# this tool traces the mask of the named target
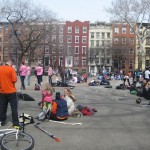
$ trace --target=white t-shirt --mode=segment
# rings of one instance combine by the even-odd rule
[[[145,73],[145,78],[148,79],[149,79],[150,71],[148,70],[146,70]]]

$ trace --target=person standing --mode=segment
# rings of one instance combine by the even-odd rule
[[[31,72],[31,68],[28,64],[27,66],[26,79],[26,85],[29,86],[30,86],[30,80]]]
[[[53,85],[52,84],[52,80],[53,72],[51,65],[50,65],[48,69],[48,78],[49,84]]]
[[[36,74],[38,83],[41,87],[42,78],[43,72],[43,68],[39,63],[38,65],[35,69],[37,76]]]
[[[10,103],[12,114],[12,118],[13,126],[16,128],[20,129],[18,117],[18,105],[16,93],[16,89],[15,84],[17,81],[17,75],[13,67],[12,66],[12,61],[7,61],[4,66],[0,66],[0,122],[2,126],[5,124],[7,117],[7,111],[8,103]]]
[[[19,70],[20,74],[21,85],[21,89],[25,90],[25,85],[24,81],[26,76],[27,71],[27,67],[23,61]]]
[[[150,71],[148,67],[147,67],[144,72],[144,79],[146,82],[144,86],[146,86],[150,80]]]

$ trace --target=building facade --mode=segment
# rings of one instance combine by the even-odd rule
[[[135,64],[136,50],[136,36],[132,29],[128,24],[124,23],[113,23],[112,28],[112,48],[113,52],[112,54],[113,64],[113,68],[119,70],[121,70],[122,69],[124,73],[126,73],[130,71],[132,72],[135,68]]]
[[[104,68],[107,68],[110,73],[112,66],[112,53],[111,49],[112,45],[111,39],[112,41],[112,25],[110,23],[102,22],[96,22],[94,23],[90,23],[89,34],[89,72],[94,75],[101,73]]]

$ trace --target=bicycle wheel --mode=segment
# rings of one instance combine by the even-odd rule
[[[16,133],[12,133],[4,135],[1,139],[0,143],[1,145],[1,149],[4,150],[31,150],[34,146],[34,140],[30,135],[23,132],[19,132],[21,133],[18,133],[18,139],[16,142]]]

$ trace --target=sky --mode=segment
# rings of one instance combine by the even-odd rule
[[[104,9],[110,7],[111,5],[112,0],[33,0],[35,4],[45,7],[51,10],[56,14],[58,18],[63,20],[64,21],[73,21],[77,20],[82,21],[89,21],[93,23],[96,21],[104,21],[109,22],[109,16]]]

